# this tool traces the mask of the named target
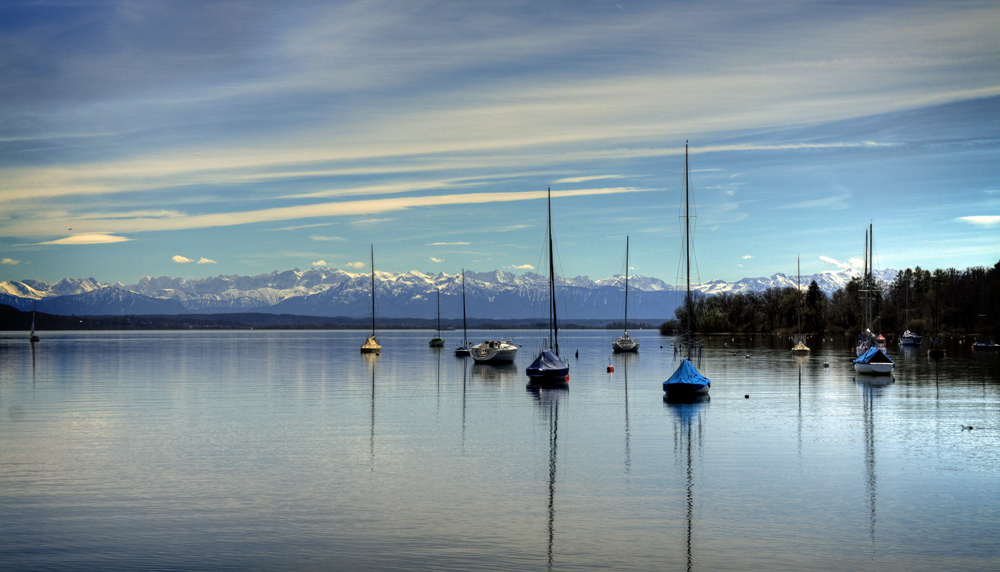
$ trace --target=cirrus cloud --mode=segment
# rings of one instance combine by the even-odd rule
[[[971,216],[959,217],[959,220],[979,226],[987,227],[1000,226],[1000,216],[994,215],[983,215],[981,216]]]
[[[198,260],[197,264],[217,264],[217,261],[202,257]]]
[[[193,260],[180,255],[176,255],[172,257],[172,261],[176,263],[181,263],[181,264],[194,262]]]

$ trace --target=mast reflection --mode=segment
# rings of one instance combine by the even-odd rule
[[[692,445],[697,445],[700,454],[703,443],[703,430],[701,412],[710,400],[709,395],[702,395],[693,399],[679,400],[664,399],[666,406],[675,414],[674,431],[674,448],[675,458],[683,461],[685,465],[686,511],[687,528],[686,533],[686,571],[691,572],[693,565],[692,541],[693,537],[693,513],[694,501],[693,490],[694,482]]]
[[[559,402],[561,397],[568,393],[568,383],[548,384],[543,385],[531,384],[527,385],[527,391],[533,395],[541,413],[547,418],[549,427],[549,460],[548,501],[548,532],[547,555],[548,571],[553,570],[554,559],[553,554],[555,531],[554,525],[556,513],[554,500],[556,489],[558,425]]]
[[[862,390],[862,405],[863,409],[865,482],[866,494],[869,505],[870,534],[871,538],[873,553],[877,551],[876,544],[877,500],[877,483],[875,442],[874,401],[881,394],[882,390],[893,382],[892,376],[881,376],[858,374],[855,380]]]
[[[370,406],[371,413],[370,420],[370,472],[374,473],[375,439],[375,375],[376,365],[379,355],[375,353],[361,353],[362,357],[366,362],[371,371]]]

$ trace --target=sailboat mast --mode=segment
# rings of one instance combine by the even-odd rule
[[[625,286],[625,318],[624,329],[627,334],[627,315],[628,293],[628,280],[629,260],[628,256],[629,252],[629,238],[627,234],[626,241],[626,263]]]
[[[465,283],[464,266],[462,272],[462,289],[463,311],[463,347],[468,347],[467,338],[466,308],[465,287]]]
[[[375,289],[374,272],[373,249],[373,245],[371,245],[371,266],[372,272],[371,277],[372,299],[372,336],[375,337]]]
[[[441,332],[440,323],[440,287],[437,290],[437,328],[438,336],[440,339],[440,330]]]
[[[687,337],[689,343],[691,338],[691,332],[693,325],[693,309],[691,301],[690,282],[690,258],[689,245],[690,231],[689,224],[690,220],[689,209],[689,176],[688,153],[688,143],[686,140],[685,145],[685,245],[686,249],[685,253],[686,271],[686,303],[688,311]]]
[[[549,252],[550,298],[550,314],[551,318],[550,325],[550,333],[552,334],[553,348],[556,354],[559,355],[558,341],[557,337],[558,333],[555,296],[554,293],[554,272],[553,249],[552,235],[551,212],[551,188],[548,187],[547,195],[548,209],[548,230]]]

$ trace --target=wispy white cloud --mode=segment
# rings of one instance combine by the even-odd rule
[[[742,258],[745,260],[755,258],[751,255],[744,255]]]
[[[310,239],[314,241],[346,241],[347,239],[340,237],[335,236],[331,236],[311,235]]]
[[[172,257],[172,261],[176,263],[184,264],[194,262],[192,259],[179,255],[176,255]]]
[[[197,264],[217,264],[217,261],[202,257],[198,260]]]
[[[620,175],[596,175],[594,176],[584,176],[564,178],[553,181],[553,184],[570,184],[594,181],[596,180],[617,179],[623,177]]]
[[[850,258],[847,262],[841,262],[831,257],[825,256],[820,256],[819,259],[828,265],[843,269],[853,269],[862,267],[864,263],[863,261],[855,257]]]
[[[959,217],[959,220],[978,226],[987,227],[1000,226],[1000,216],[994,215],[981,215],[979,216],[969,216]]]
[[[2,258],[4,259],[0,260],[0,264],[7,265],[18,265],[20,262],[20,260],[13,259],[9,258]]]
[[[356,269],[360,269],[366,267],[367,265],[368,264],[358,261],[357,262],[353,262],[345,264],[345,266]]]
[[[38,243],[41,244],[73,245],[104,244],[123,242],[131,240],[131,239],[124,237],[105,234],[80,234],[59,239]]]
[[[438,263],[442,262],[442,259],[437,258],[433,257],[430,257],[430,260],[436,263]]]
[[[460,245],[470,245],[470,242],[436,242],[434,243],[428,243],[427,246],[439,246]]]
[[[317,267],[326,266],[328,265],[326,261],[324,260],[319,260],[311,263],[312,266]]]
[[[507,268],[509,268],[519,270],[535,270],[535,267],[529,264],[524,264],[522,265],[515,265],[507,266]]]

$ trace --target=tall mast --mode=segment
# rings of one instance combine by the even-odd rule
[[[440,323],[440,287],[437,290],[437,328],[438,336],[440,339],[440,330],[441,332]]]
[[[373,249],[373,245],[371,245],[371,266],[372,272],[371,277],[372,299],[372,336],[375,337],[375,289],[374,272]]]
[[[554,290],[554,272],[553,249],[552,235],[551,214],[551,188],[548,187],[547,195],[548,207],[548,235],[549,247],[550,299],[550,333],[552,334],[553,348],[556,354],[559,355],[558,342],[558,331],[556,311],[556,306]]]
[[[688,154],[688,143],[686,140],[685,145],[685,243],[686,249],[685,253],[686,271],[686,303],[688,310],[688,321],[687,334],[688,342],[690,342],[693,325],[693,309],[691,301],[690,282],[690,264],[689,241],[690,234],[689,223],[690,218],[689,211],[689,177]]]
[[[627,334],[627,313],[628,291],[628,279],[629,261],[628,257],[629,251],[629,238],[627,234],[626,262],[625,287],[625,318],[624,329]]]
[[[462,288],[463,310],[463,347],[468,347],[467,338],[466,310],[465,287],[465,283],[464,266],[462,272]]]

